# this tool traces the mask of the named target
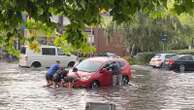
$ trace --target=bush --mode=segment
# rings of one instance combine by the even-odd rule
[[[188,49],[184,49],[186,50],[172,50],[168,52],[173,52],[179,54],[194,54],[194,49],[189,49],[191,50]]]
[[[138,54],[133,57],[129,56],[122,57],[130,63],[128,64],[148,64],[150,60],[154,55],[155,57],[155,54],[160,53],[170,53],[185,54],[193,54],[194,56],[194,49],[189,50],[187,49],[183,50],[172,50],[164,52],[146,52],[136,53]]]
[[[129,64],[132,64],[130,65],[136,64],[136,62],[134,58],[130,56],[124,56],[123,59],[127,60]]]
[[[148,64],[150,60],[156,53],[154,52],[143,52],[139,53],[135,56],[134,57],[135,63],[138,64]]]

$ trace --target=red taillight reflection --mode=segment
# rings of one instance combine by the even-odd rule
[[[174,60],[172,59],[170,59],[166,62],[170,65],[174,64]]]

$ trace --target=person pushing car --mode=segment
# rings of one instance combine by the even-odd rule
[[[49,68],[47,73],[46,74],[47,87],[50,87],[53,83],[53,75],[57,72],[55,71],[59,70],[60,66],[60,61],[56,61],[56,64],[51,65],[51,67]]]

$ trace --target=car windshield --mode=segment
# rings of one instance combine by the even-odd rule
[[[80,71],[91,72],[95,72],[103,63],[98,61],[86,60],[83,61],[75,67]]]
[[[161,55],[159,54],[157,54],[153,57],[156,58],[160,58]]]
[[[167,59],[172,57],[176,55],[174,54],[170,55],[166,55],[165,58]]]

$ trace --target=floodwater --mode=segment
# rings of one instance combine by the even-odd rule
[[[194,73],[178,73],[170,72],[163,70],[153,69],[149,67],[143,66],[133,66],[133,77],[128,86],[111,88],[111,87],[106,88],[102,88],[98,90],[78,89],[57,88],[57,89],[42,87],[46,84],[45,79],[45,69],[40,69],[38,70],[26,68],[18,68],[16,64],[12,64],[0,63],[0,110],[85,110],[86,102],[93,102],[112,103],[116,105],[116,110],[190,110],[194,109]]]

